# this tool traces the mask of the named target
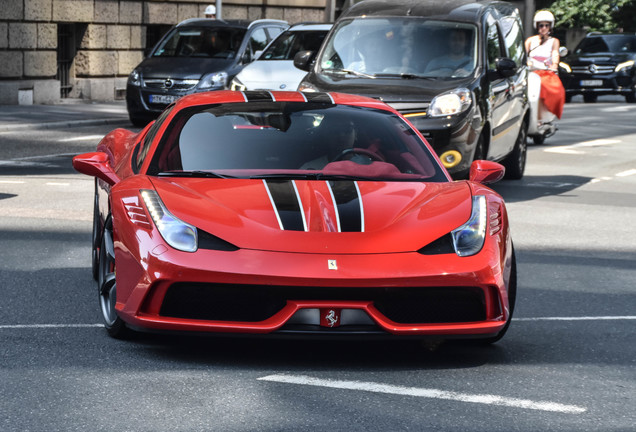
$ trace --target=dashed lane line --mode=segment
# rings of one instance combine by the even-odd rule
[[[548,401],[535,401],[488,394],[472,394],[428,388],[407,387],[380,383],[345,380],[338,380],[324,379],[301,375],[274,374],[257,379],[263,381],[338,389],[359,391],[436,399],[518,408],[572,414],[582,414],[588,409],[581,406],[564,404]]]

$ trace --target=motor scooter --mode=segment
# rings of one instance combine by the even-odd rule
[[[540,104],[541,82],[541,77],[533,71],[537,70],[531,67],[528,76],[528,98],[530,106],[530,120],[528,130],[528,136],[532,138],[534,144],[539,145],[544,143],[545,139],[555,134],[558,129],[556,122],[556,116],[545,108]],[[567,55],[567,48],[560,46],[559,53],[561,57]]]

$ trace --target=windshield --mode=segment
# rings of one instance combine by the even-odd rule
[[[157,48],[152,55],[154,57],[195,57],[229,59],[235,58],[246,30],[245,29],[235,28],[175,28],[172,32]]]
[[[477,56],[476,29],[475,25],[416,18],[361,18],[342,21],[329,39],[318,64],[321,72],[327,74],[340,74],[348,78],[365,77],[369,78],[404,74],[408,74],[412,77],[445,78],[463,78],[471,75],[475,68]]]
[[[385,111],[320,103],[257,102],[187,108],[174,118],[155,152],[148,175],[205,175],[219,177],[262,178],[270,176],[279,177],[317,179],[335,177],[381,180],[406,180],[447,181],[436,159],[412,128],[398,116]]]
[[[315,31],[288,31],[284,33],[275,40],[259,58],[259,60],[293,60],[295,55],[300,51],[309,50],[314,51],[318,51],[328,30],[317,30]]]
[[[606,52],[617,53],[628,52],[632,53],[636,52],[636,36],[630,35],[607,35],[600,37],[592,37],[583,39],[575,51],[576,54],[580,54]]]

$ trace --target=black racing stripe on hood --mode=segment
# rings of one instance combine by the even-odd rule
[[[245,91],[244,94],[248,102],[263,101],[274,101],[274,99],[272,95],[269,91]]]
[[[308,93],[303,93],[309,103],[310,102],[321,103],[334,104],[334,102],[330,95],[326,93],[318,93],[306,92]]]
[[[330,181],[329,183],[334,197],[340,223],[340,228],[341,232],[361,232],[363,228],[361,202],[358,190],[353,181]]]
[[[267,185],[273,202],[284,230],[305,231],[302,212],[297,194],[293,184],[291,180],[276,181],[268,180]]]

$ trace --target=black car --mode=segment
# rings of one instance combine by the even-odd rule
[[[456,177],[465,176],[473,160],[484,159],[504,162],[508,178],[521,178],[525,169],[528,120],[527,83],[527,69],[522,26],[518,10],[508,3],[461,0],[442,2],[435,0],[366,0],[351,7],[337,21],[318,53],[300,52],[295,59],[296,67],[310,71],[298,88],[303,91],[334,91],[359,94],[383,100],[407,117],[426,138],[440,156],[447,169]]]
[[[226,89],[233,77],[275,38],[289,26],[285,21],[273,20],[241,21],[228,21],[209,19],[190,19],[177,24],[158,42],[149,55],[133,70],[128,79],[126,93],[127,108],[131,122],[135,125],[142,126],[159,115],[167,105],[184,95],[196,92]]]
[[[582,94],[585,102],[596,102],[597,96],[613,94],[624,95],[628,103],[636,103],[636,34],[604,34],[590,33],[577,46],[573,52],[561,60],[559,67],[559,74],[566,92],[566,101],[570,101],[573,95]]]

